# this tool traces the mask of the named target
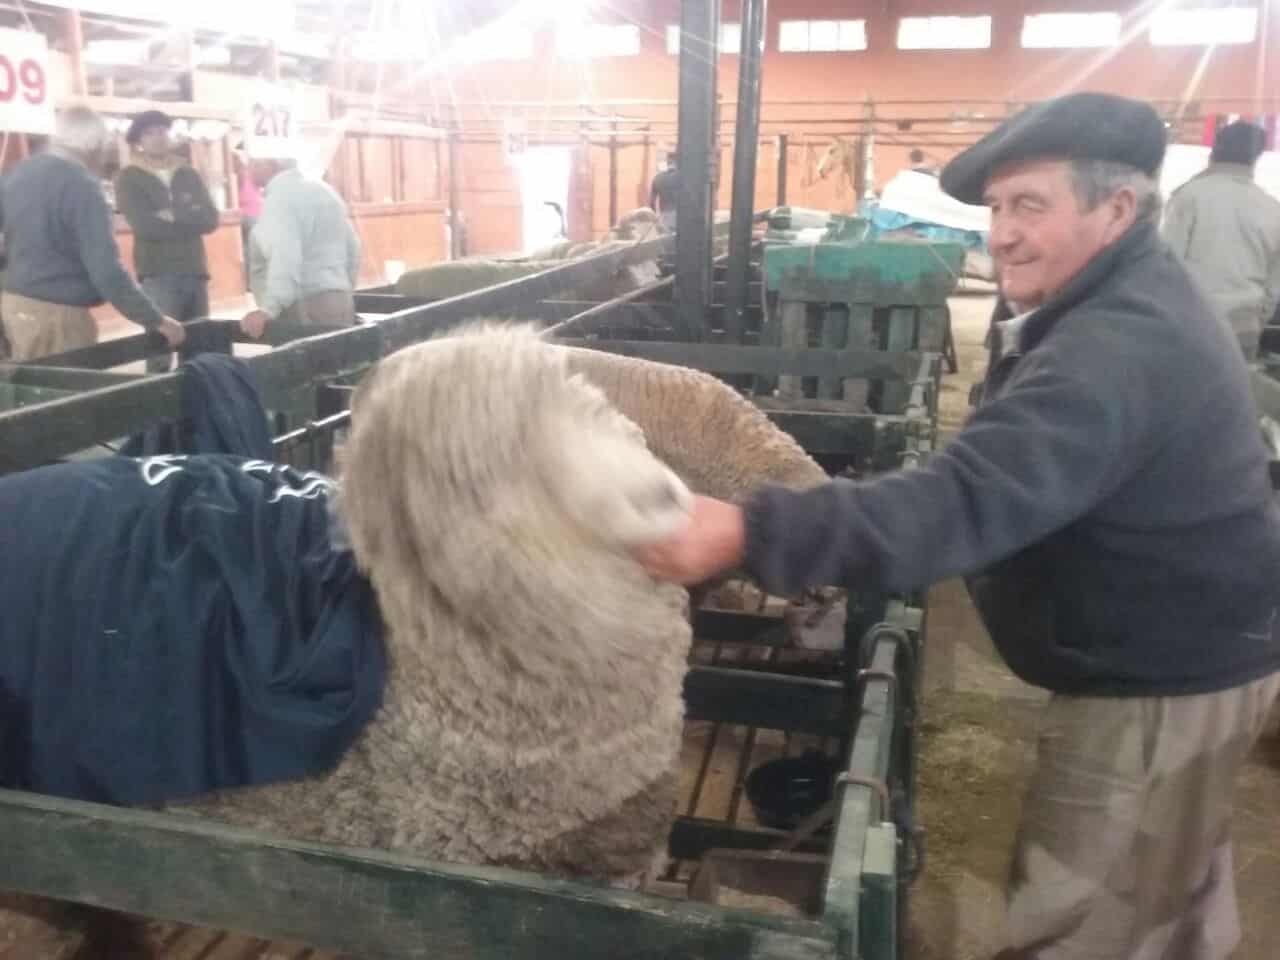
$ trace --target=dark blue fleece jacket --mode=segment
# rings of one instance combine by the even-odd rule
[[[957,575],[970,575],[978,605],[1002,655],[1023,679],[1058,692],[1082,695],[1175,695],[1223,690],[1280,669],[1280,645],[1273,630],[1280,593],[1280,522],[1246,369],[1237,344],[1150,224],[1139,224],[1098,256],[1061,292],[1024,323],[1020,349],[1007,354],[989,371],[983,402],[963,432],[922,467],[857,484],[840,480],[806,493],[766,488],[747,505],[748,567],[768,589],[785,595],[811,585],[846,583],[905,590]]]

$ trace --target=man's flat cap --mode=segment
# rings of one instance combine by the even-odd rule
[[[1100,93],[1078,93],[1033,105],[1008,120],[952,160],[941,173],[940,185],[947,194],[964,203],[981,204],[988,179],[994,171],[1007,165],[1042,158],[1108,161],[1130,165],[1154,177],[1164,158],[1167,137],[1164,124],[1152,106],[1136,100]]]
[[[136,146],[140,141],[142,136],[150,129],[160,127],[167,129],[172,128],[173,120],[169,115],[160,110],[152,109],[141,112],[134,116],[126,133],[126,141],[129,145]]]

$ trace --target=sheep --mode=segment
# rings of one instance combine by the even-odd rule
[[[333,771],[322,777],[201,797],[181,808],[238,823],[336,843],[411,851],[446,861],[502,865],[639,887],[661,861],[675,812],[682,717],[681,687],[690,645],[687,594],[650,579],[625,548],[675,530],[683,521],[691,490],[739,501],[766,480],[803,488],[823,480],[822,470],[750,403],[705,373],[541,341],[529,328],[485,326],[406,349],[385,360],[356,392],[337,509],[358,560],[375,587],[387,629],[390,672],[383,709]]]
[[[343,489],[336,507],[347,536],[375,586],[386,623],[390,671],[383,709],[332,771],[303,781],[223,792],[170,805],[169,809],[315,840],[408,852],[446,861],[501,865],[634,887],[656,873],[675,814],[682,713],[680,694],[690,643],[687,596],[677,588],[652,582],[629,557],[627,545],[669,532],[683,521],[689,490],[739,502],[765,481],[803,489],[823,481],[823,470],[749,402],[713,377],[687,369],[540,341],[527,329],[480,328],[405,350],[386,359],[355,393],[353,430],[343,454]],[[102,919],[77,915],[63,922],[97,928]],[[107,916],[104,936],[113,937],[117,919]],[[134,955],[107,945],[102,956]]]
[[[640,426],[653,453],[676,472],[693,492],[738,503],[766,482],[803,490],[820,484],[829,477],[789,434],[777,428],[758,407],[715,377],[699,371],[584,348],[559,347],[568,354],[569,370],[586,376],[622,414]]]
[[[637,886],[660,857],[675,810],[682,717],[681,688],[691,640],[683,590],[654,582],[630,555],[628,546],[673,533],[685,521],[691,495],[675,474],[647,451],[641,430],[610,406],[600,390],[568,370],[567,356],[523,328],[487,327],[415,346],[385,359],[355,395],[337,508],[358,561],[374,585],[387,630],[389,677],[382,710],[331,773],[305,781],[226,792],[183,806],[215,817],[338,843],[409,850],[447,861],[496,864]]]

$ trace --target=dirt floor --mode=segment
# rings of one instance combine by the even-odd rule
[[[919,761],[919,818],[927,833],[927,868],[910,893],[909,960],[967,960],[991,956],[1000,936],[1003,886],[1024,791],[1033,761],[1038,713],[1046,695],[1018,681],[1002,666],[960,583],[950,582],[933,589],[930,598],[923,723]],[[1280,954],[1280,739],[1266,738],[1240,780],[1235,831],[1237,880],[1245,939],[1234,960],[1272,960]],[[992,305],[990,294],[966,294],[952,300],[953,329],[959,354],[960,374],[945,378],[939,416],[945,430],[957,430],[968,413],[968,388],[986,367],[986,353],[981,344]]]

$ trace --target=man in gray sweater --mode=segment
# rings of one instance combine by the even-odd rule
[[[253,180],[265,190],[262,211],[250,238],[250,279],[256,307],[241,318],[241,327],[250,337],[261,337],[269,323],[327,327],[351,325],[356,321],[353,293],[360,274],[361,245],[341,197],[324,181],[302,174],[293,155],[298,146],[284,138],[259,138],[248,143]]]
[[[1165,210],[1162,236],[1186,267],[1215,311],[1230,324],[1248,361],[1256,360],[1262,329],[1280,301],[1280,204],[1253,181],[1256,163],[1265,146],[1265,130],[1250,122],[1236,122],[1223,127],[1216,135],[1208,168],[1174,192]]]
[[[162,334],[169,349],[183,343],[184,331],[179,323],[163,315],[123,268],[114,235],[113,218],[99,181],[115,145],[102,119],[88,108],[74,107],[60,113],[51,148],[19,164],[4,180],[0,192],[0,217],[8,260],[0,312],[12,359],[21,362],[92,345],[97,341],[97,327],[89,309],[108,301],[133,323]]]

